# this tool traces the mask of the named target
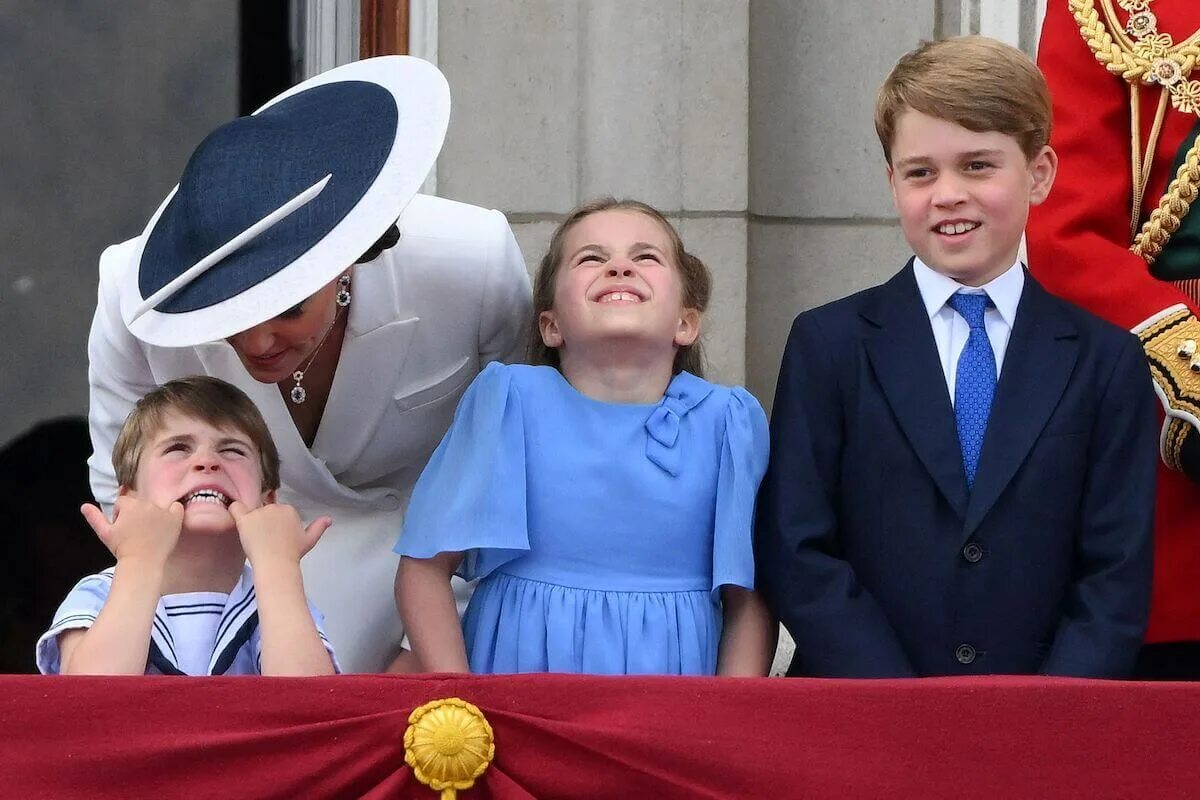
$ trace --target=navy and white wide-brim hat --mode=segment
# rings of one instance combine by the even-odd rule
[[[431,170],[442,145],[449,120],[450,94],[444,77],[433,64],[408,56],[385,56],[346,64],[307,80],[270,101],[252,115],[225,124],[206,137],[188,161],[180,181],[151,218],[133,254],[136,272],[121,288],[121,315],[129,330],[144,342],[161,346],[189,346],[230,337],[276,316],[316,293],[369,249],[399,217]]]

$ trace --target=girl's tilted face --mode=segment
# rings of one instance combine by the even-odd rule
[[[638,210],[614,209],[591,214],[576,223],[564,238],[563,257],[556,274],[553,307],[538,317],[543,342],[551,348],[585,348],[596,343],[626,340],[659,346],[672,357],[676,347],[693,344],[699,332],[699,311],[683,307],[683,286],[670,235],[658,222]]]

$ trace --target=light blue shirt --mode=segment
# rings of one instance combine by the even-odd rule
[[[258,624],[258,613],[252,570],[248,562],[231,594],[193,593],[162,596],[158,602],[151,629],[150,648],[145,675],[261,675],[261,639]],[[61,669],[58,636],[69,630],[90,628],[107,600],[114,575],[114,567],[80,580],[60,605],[51,627],[39,639],[36,646],[36,662],[42,674],[58,674]],[[333,649],[324,631],[322,614],[309,602],[309,609],[321,640],[332,660],[336,671],[340,672]],[[197,624],[190,617],[198,614],[207,616],[215,609],[215,624]]]
[[[980,287],[969,287],[933,270],[918,258],[914,258],[914,274],[930,323],[951,401],[953,405],[958,360],[969,336],[969,327],[965,319],[946,303],[957,292],[987,294],[994,305],[985,311],[984,324],[995,358],[998,379],[1001,372],[1007,345],[1015,319],[1024,284],[1023,266],[1018,260],[1001,275]]]

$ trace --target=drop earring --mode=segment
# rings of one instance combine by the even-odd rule
[[[339,307],[345,308],[350,304],[352,296],[349,290],[351,279],[349,274],[345,274],[338,278],[338,290],[335,297],[335,301]]]

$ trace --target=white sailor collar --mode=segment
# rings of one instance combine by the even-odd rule
[[[206,675],[223,675],[234,663],[240,650],[250,640],[258,626],[258,612],[252,570],[247,561],[237,583],[228,596],[217,629],[216,639]],[[165,675],[187,675],[180,669],[166,606],[161,597],[157,605],[152,626],[148,662]],[[255,663],[259,660],[256,652]]]

